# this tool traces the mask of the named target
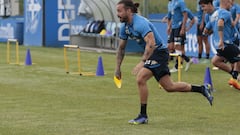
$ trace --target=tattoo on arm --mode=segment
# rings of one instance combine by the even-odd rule
[[[120,66],[122,62],[125,55],[125,49],[123,48],[118,48],[117,55],[117,66]]]
[[[142,57],[142,61],[149,59],[149,58],[152,54],[154,49],[155,49],[155,43],[156,45],[154,37],[153,32],[151,32],[147,34],[144,38],[144,39],[146,43],[145,49],[144,53]]]
[[[119,60],[123,60],[125,54],[125,50],[120,48],[119,49],[117,56],[118,61]]]

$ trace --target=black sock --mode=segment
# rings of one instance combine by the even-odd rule
[[[190,60],[189,57],[185,56],[187,55],[182,54],[182,58],[187,62],[191,61]]]
[[[178,59],[176,59],[175,68],[178,69]]]
[[[209,59],[210,55],[211,54],[206,54],[206,59]]]
[[[191,87],[192,91],[193,92],[203,93],[203,90],[204,86],[202,86],[192,85],[192,89]]]
[[[237,79],[238,75],[238,71],[231,71],[230,73],[234,79]]]
[[[231,75],[232,75],[233,69],[228,73]]]
[[[198,55],[199,60],[200,59],[202,58],[202,54],[200,52]]]
[[[141,107],[140,114],[143,115],[147,116],[147,104],[141,104]]]

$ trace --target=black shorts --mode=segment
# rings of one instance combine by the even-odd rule
[[[240,46],[240,40],[238,39],[237,39],[233,41],[234,45],[238,46],[239,48]]]
[[[162,77],[166,75],[167,74],[171,75],[170,74],[168,66],[169,54],[167,47],[166,49],[162,49],[156,48],[153,53],[147,61],[145,62],[144,67],[152,71],[153,75],[158,82],[161,78]]]
[[[176,44],[184,45],[186,40],[186,34],[182,35],[183,36],[180,35],[181,27],[178,28],[174,29],[172,29],[172,30],[169,37],[168,42],[169,43],[175,42],[173,43]]]
[[[203,36],[203,31],[205,26],[205,22],[204,25],[204,26],[202,30],[200,30],[200,25],[198,23],[197,28],[197,36]]]
[[[234,63],[238,61],[237,58],[238,60],[238,55],[240,54],[240,50],[239,49],[236,45],[230,44],[229,44],[223,49],[225,50],[217,49],[217,55],[221,57],[223,57],[231,63]]]

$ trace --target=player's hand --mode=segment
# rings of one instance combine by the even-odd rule
[[[141,68],[143,68],[144,64],[144,62],[142,61],[139,63],[133,68],[132,73],[133,75],[137,75]]]
[[[169,26],[167,29],[167,33],[169,36],[171,32],[171,28]]]
[[[199,29],[202,30],[204,29],[204,25],[205,24],[201,23]]]
[[[183,27],[180,31],[180,35],[182,36],[186,33],[185,28],[183,30]]]
[[[224,50],[224,43],[220,41],[218,47],[219,49]]]
[[[236,22],[234,20],[232,23],[232,27],[235,27],[236,26]]]

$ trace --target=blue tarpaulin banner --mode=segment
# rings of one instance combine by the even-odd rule
[[[24,13],[25,22],[24,23],[24,45],[29,46],[42,46],[43,44],[43,0],[25,0],[24,3],[25,10]]]
[[[0,19],[0,42],[5,42],[9,39],[17,39],[21,45],[23,42],[23,32],[24,18],[22,17],[8,17],[10,18]]]
[[[61,47],[65,44],[69,43],[69,39],[70,23],[71,21],[76,19],[77,15],[77,10],[80,3],[80,0],[45,0],[43,4],[43,0],[26,0],[24,4],[25,4],[25,11],[24,18],[25,16],[24,40],[24,44],[27,45],[38,46],[57,47]]]

